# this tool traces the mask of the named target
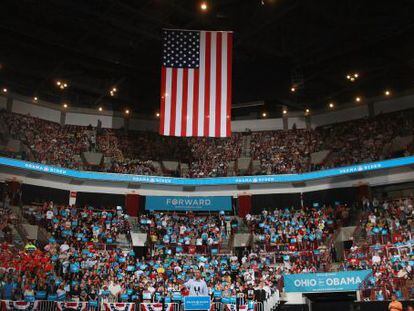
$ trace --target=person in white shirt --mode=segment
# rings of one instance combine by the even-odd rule
[[[112,296],[117,297],[118,297],[119,294],[122,290],[122,288],[119,283],[113,281],[111,282],[110,283],[108,288],[111,293]]]
[[[184,283],[184,286],[188,288],[189,290],[189,295],[192,296],[208,296],[209,294],[208,288],[206,282],[201,278],[201,274],[199,270],[195,271],[195,277]]]
[[[373,255],[372,259],[372,263],[373,265],[378,264],[380,264],[381,260],[380,256],[376,253],[376,254]]]
[[[48,220],[52,220],[54,216],[54,214],[52,210],[48,210],[46,213],[46,219]]]
[[[69,250],[70,248],[70,247],[66,242],[60,246],[60,253],[63,253]]]

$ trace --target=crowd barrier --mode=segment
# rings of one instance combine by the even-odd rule
[[[184,305],[176,303],[140,303],[118,302],[94,302],[58,301],[37,300],[33,301],[22,301],[0,300],[0,311],[13,311],[17,310],[26,311],[63,311],[67,310],[88,311],[184,311]],[[261,302],[254,302],[251,304],[226,304],[219,302],[213,302],[212,301],[210,311],[269,311],[277,302],[275,301],[271,303],[270,298],[267,303],[268,309],[265,310],[265,305]]]
[[[276,306],[278,306],[280,299],[279,291],[275,291],[264,303],[263,301],[263,309],[259,311],[270,311]]]
[[[139,305],[134,303],[116,302],[74,302],[76,301],[60,302],[43,300],[27,301],[19,301],[1,300],[0,309],[2,311],[13,311],[17,310],[24,311],[64,311],[68,310],[87,311],[140,311]],[[163,311],[162,305],[160,309],[154,309],[150,311]],[[178,309],[171,308],[171,310],[165,310],[168,311],[178,311]]]

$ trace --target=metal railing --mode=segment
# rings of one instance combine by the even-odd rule
[[[65,301],[52,301],[44,300],[24,301],[20,301],[0,300],[0,310],[15,310],[38,311],[46,311],[65,310],[69,309],[72,310],[99,311],[115,310],[120,311],[139,311],[139,304],[127,302],[103,302],[93,301],[87,302]],[[178,309],[172,309],[168,311],[178,311]],[[162,309],[159,311],[163,311]]]
[[[86,302],[84,301],[52,301],[44,300],[22,301],[0,300],[0,310],[15,310],[38,311],[50,311],[71,309],[75,310],[94,311],[159,311],[184,311],[184,303],[145,303],[123,302],[115,302],[93,301]],[[241,310],[246,311],[270,311],[275,305],[275,303],[271,303],[267,308],[263,302],[254,302],[251,304],[244,305],[238,304],[227,304],[220,302],[212,302],[209,311],[237,311]]]

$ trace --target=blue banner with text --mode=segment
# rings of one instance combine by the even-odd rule
[[[179,196],[146,196],[145,209],[151,211],[159,210],[160,211],[201,211],[205,212],[212,211],[232,211],[232,201],[230,196],[210,196],[212,197],[196,196],[187,197]]]
[[[322,292],[356,291],[360,288],[361,284],[372,272],[371,270],[363,270],[359,271],[347,271],[339,272],[317,273],[296,274],[284,275],[284,284],[285,292],[299,292],[303,293]]]
[[[210,306],[211,302],[209,296],[187,296],[185,297],[184,298],[184,310],[210,310]]]
[[[127,174],[106,173],[87,171],[81,171],[38,163],[30,162],[14,159],[0,157],[0,166],[4,166],[14,168],[79,179],[86,180],[120,182],[124,182],[144,184],[156,184],[182,186],[212,186],[229,185],[252,184],[286,183],[299,182],[306,182],[306,181],[353,174],[412,165],[414,164],[414,156],[405,157],[369,163],[348,166],[324,170],[295,174],[266,175],[248,176],[215,177],[199,178],[181,178]]]

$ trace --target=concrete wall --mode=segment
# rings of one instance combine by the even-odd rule
[[[7,109],[7,97],[1,96],[0,97],[0,110],[3,109]]]
[[[377,101],[374,104],[374,111],[376,115],[383,113],[387,113],[402,110],[413,108],[414,108],[414,95],[409,95],[402,97],[398,97],[390,99]]]
[[[29,115],[42,119],[59,123],[60,121],[60,116],[61,112],[58,110],[53,109],[49,108],[39,105],[37,105],[19,100],[13,100],[12,112],[25,115]]]
[[[231,122],[232,132],[245,132],[247,128],[248,129],[252,131],[260,131],[279,130],[283,129],[283,120],[281,119],[264,119],[262,120],[243,120],[233,121]]]
[[[131,232],[131,235],[132,245],[136,247],[140,247],[145,246],[147,239],[148,236],[147,233],[135,233]]]
[[[234,239],[233,246],[236,247],[244,247],[248,246],[250,240],[251,234],[249,233],[238,233],[234,235]]]
[[[112,112],[109,114],[90,114],[71,112],[66,112],[66,124],[76,125],[83,126],[87,126],[91,124],[93,126],[97,126],[99,119],[102,123],[102,128],[118,128],[122,127],[124,123],[124,119],[119,117],[113,117]]]
[[[368,105],[362,105],[360,106],[354,107],[343,110],[333,111],[329,113],[319,114],[311,116],[311,123],[313,128],[324,125],[343,122],[361,118],[368,117]]]
[[[37,240],[38,236],[38,229],[39,227],[37,225],[23,224],[22,225],[24,229],[27,234],[27,239],[32,240]]]

